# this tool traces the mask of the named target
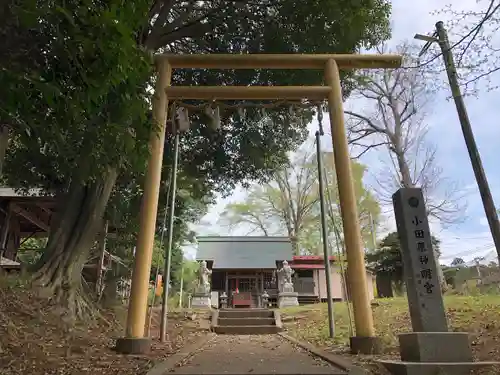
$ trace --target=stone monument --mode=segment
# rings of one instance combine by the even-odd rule
[[[283,263],[282,268],[278,272],[278,286],[279,290],[278,297],[278,308],[282,308],[290,306],[298,306],[298,293],[294,291],[294,285],[293,287],[292,277],[294,270],[290,266],[286,260]]]
[[[207,268],[207,263],[203,260],[200,264],[198,272],[198,284],[196,289],[193,294],[191,302],[192,308],[202,308],[211,309],[211,287],[209,279],[209,275],[213,272]]]
[[[401,188],[393,196],[393,202],[398,233],[400,241],[409,308],[413,332],[400,334],[399,339],[401,361],[386,360],[380,361],[393,375],[462,375],[469,374],[473,368],[496,364],[492,362],[473,362],[472,351],[469,342],[468,334],[460,332],[449,332],[443,299],[438,276],[438,266],[432,248],[431,235],[428,222],[423,194],[420,188]]]

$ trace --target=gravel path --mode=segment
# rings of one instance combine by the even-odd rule
[[[302,349],[297,347],[278,335],[241,335],[237,336],[227,335],[220,335],[180,366],[170,371],[170,373],[179,374],[246,374],[250,373],[255,374],[346,374],[320,359],[312,356]]]

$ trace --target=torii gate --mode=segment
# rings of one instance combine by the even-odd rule
[[[153,118],[160,130],[152,134],[150,141],[150,154],[145,182],[140,215],[140,224],[130,297],[126,330],[126,337],[117,340],[117,350],[130,354],[148,352],[152,341],[144,336],[147,307],[148,289],[156,222],[166,127],[168,101],[177,99],[224,100],[259,100],[282,99],[294,100],[307,99],[317,101],[327,99],[328,103],[331,130],[347,258],[351,296],[353,304],[356,336],[351,338],[351,351],[370,354],[374,349],[376,340],[373,320],[367,288],[364,255],[350,161],[344,118],[341,84],[339,69],[399,68],[403,59],[400,55],[346,54],[218,54],[176,55],[164,54],[155,56],[155,63],[157,70],[157,79],[153,104]],[[325,86],[171,86],[172,69],[304,69],[323,70],[325,75]]]

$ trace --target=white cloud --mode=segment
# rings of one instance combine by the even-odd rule
[[[486,227],[488,226],[488,222],[486,217],[481,217],[479,220],[479,224],[482,226]]]
[[[490,253],[494,248],[492,239],[489,230],[484,230],[480,232],[469,234],[464,234],[454,230],[445,228],[436,220],[430,220],[430,229],[432,234],[441,241],[440,247],[441,253],[441,263],[448,264],[456,257],[460,257],[467,261],[469,261],[476,257]],[[377,234],[377,239],[380,240],[389,233],[396,231],[396,224],[393,212],[388,213],[390,214],[385,215],[385,219],[383,224]]]

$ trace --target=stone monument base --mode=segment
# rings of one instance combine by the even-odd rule
[[[354,336],[350,338],[350,350],[351,354],[365,354],[370,355],[379,354],[383,352],[383,344],[382,340],[378,337],[370,336]]]
[[[297,306],[299,305],[298,298],[298,293],[296,292],[280,292],[278,295],[278,308],[282,308],[292,306]]]
[[[473,362],[472,350],[469,341],[469,337],[468,333],[462,332],[412,332],[398,335],[401,360],[405,362]]]
[[[192,308],[196,308],[211,309],[211,298],[210,294],[202,293],[196,293],[192,295],[191,306]]]
[[[392,375],[437,375],[435,374],[443,375],[468,375],[472,374],[474,370],[487,367],[491,367],[496,369],[496,366],[500,366],[500,362],[434,362],[430,363],[418,362],[407,362],[387,360],[383,360],[378,362],[383,365]],[[496,370],[497,374],[500,370]]]
[[[125,354],[140,355],[149,354],[151,349],[152,344],[152,340],[148,337],[140,338],[130,338],[125,337],[116,339],[115,351],[121,354]]]
[[[468,375],[475,369],[485,367],[500,366],[500,362],[473,362],[473,357],[467,333],[455,332],[414,332],[399,335],[399,340],[401,361],[385,360],[379,362],[393,375],[432,375],[436,374],[445,375]]]

